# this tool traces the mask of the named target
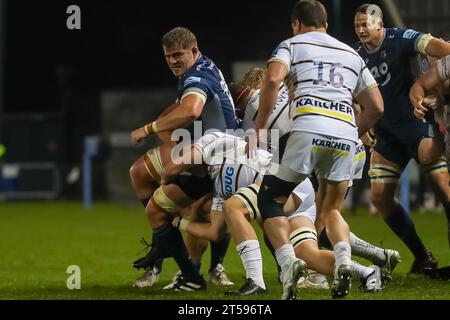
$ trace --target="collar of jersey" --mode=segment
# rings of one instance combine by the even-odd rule
[[[386,36],[386,30],[383,26],[383,38],[378,47],[373,50],[374,51],[369,51],[365,44],[363,42],[362,44],[364,48],[368,54],[374,54],[379,51],[383,44]]]

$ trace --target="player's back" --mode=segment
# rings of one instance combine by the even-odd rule
[[[357,94],[374,83],[373,78],[367,70],[364,72],[365,65],[362,59],[352,48],[323,32],[307,32],[293,37],[281,43],[275,51],[271,61],[281,61],[288,66],[290,80],[293,84],[294,90],[294,97],[292,105],[293,130],[317,133],[357,141],[357,133],[352,105],[353,96]]]
[[[203,162],[209,166],[208,170],[211,177],[214,181],[215,189],[215,194],[225,199],[233,195],[239,188],[248,186],[253,183],[261,181],[273,155],[268,152],[257,148],[256,156],[249,159],[245,151],[246,143],[242,138],[232,135],[219,132],[213,132],[205,135],[194,144],[195,148],[202,153]]]

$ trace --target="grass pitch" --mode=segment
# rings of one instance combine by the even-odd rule
[[[132,287],[133,282],[141,273],[131,267],[131,262],[141,256],[137,254],[142,248],[139,241],[143,235],[150,240],[150,231],[141,208],[128,209],[114,204],[96,204],[91,211],[86,211],[77,203],[0,203],[0,299],[129,299],[174,300],[193,299],[218,300],[233,299],[222,294],[230,289],[209,285],[206,291],[191,293],[181,293],[169,292],[161,288],[169,282],[177,269],[173,259],[166,259],[159,282],[153,288],[137,289]],[[346,299],[431,300],[450,300],[450,282],[434,280],[421,276],[408,274],[413,259],[408,250],[387,227],[381,218],[369,216],[366,211],[361,211],[355,216],[344,215],[353,232],[376,245],[398,249],[403,261],[394,271],[393,280],[382,293],[370,294],[358,291],[359,281],[355,280],[351,292]],[[419,234],[438,260],[440,266],[450,265],[450,253],[446,232],[446,219],[444,214],[429,212],[423,215],[413,214]],[[268,294],[255,297],[246,297],[245,300],[280,300],[282,290],[277,280],[275,262],[262,241],[264,272]],[[230,278],[240,287],[244,282],[244,271],[232,241],[224,265]],[[69,290],[65,284],[68,278],[67,267],[75,264],[81,268],[81,290]],[[331,299],[329,290],[301,290],[300,299],[323,300]],[[209,248],[203,258],[202,273],[206,277],[209,266]],[[262,231],[256,226],[259,236]],[[357,259],[367,265],[371,263]]]

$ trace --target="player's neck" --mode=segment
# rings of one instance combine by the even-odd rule
[[[380,36],[375,39],[369,43],[366,43],[365,45],[368,52],[371,53],[376,52],[381,46],[383,42],[385,35],[385,31],[384,27],[381,31]]]
[[[313,32],[319,32],[326,33],[326,29],[325,28],[321,28],[309,27],[302,26],[302,28],[294,35],[306,34],[304,33]]]

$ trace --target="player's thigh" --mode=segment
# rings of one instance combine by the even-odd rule
[[[320,184],[324,184],[326,187],[324,198],[322,199],[321,212],[322,216],[326,212],[333,210],[340,210],[342,207],[348,187],[348,181],[343,181],[337,182],[324,179],[320,179]]]
[[[161,204],[157,202],[161,202],[167,205],[171,206],[175,203],[176,207],[172,208],[171,211],[175,211],[185,207],[191,206],[195,202],[191,198],[187,196],[185,192],[176,184],[170,184],[168,185],[162,185],[161,188],[158,188],[154,195],[156,201],[159,205]]]
[[[418,156],[420,165],[428,165],[436,162],[440,160],[444,154],[444,144],[439,139],[433,138],[423,138],[419,145],[419,149]]]
[[[403,171],[404,167],[398,164],[388,160],[386,158],[376,151],[372,151],[371,158],[369,174],[371,182],[372,201],[376,204],[382,202],[385,200],[393,200],[395,195],[396,189]]]

